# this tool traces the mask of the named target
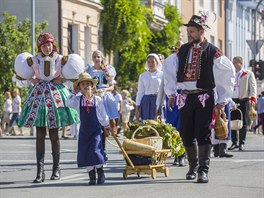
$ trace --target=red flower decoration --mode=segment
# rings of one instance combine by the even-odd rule
[[[47,104],[47,107],[50,108],[51,106],[51,104]]]
[[[37,94],[40,95],[41,95],[41,91],[37,91]]]
[[[57,104],[61,102],[61,100],[57,99],[56,98],[56,102]]]
[[[241,76],[240,78],[241,78],[246,75],[247,75],[247,72],[244,71]]]

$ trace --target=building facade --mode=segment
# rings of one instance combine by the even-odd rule
[[[82,56],[86,63],[91,63],[91,51],[98,49],[99,43],[99,24],[100,14],[104,7],[100,4],[100,0],[35,0],[35,20],[38,24],[46,20],[48,23],[48,27],[47,31],[52,33],[56,39],[56,43],[58,44],[61,54],[66,55],[72,53],[76,53]],[[31,19],[31,0],[0,0],[0,14],[7,10],[12,15],[17,16],[17,21],[22,21],[27,18]]]

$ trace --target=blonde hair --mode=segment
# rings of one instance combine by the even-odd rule
[[[103,52],[99,51],[101,50],[97,50],[93,52],[92,56],[93,58],[96,54],[97,55],[101,56],[102,59],[101,64],[102,69],[104,69],[105,65],[105,58]]]
[[[122,90],[121,94],[123,94],[127,96],[131,95],[130,94],[128,90]]]
[[[10,92],[6,91],[5,94],[7,97],[7,99],[12,99],[11,94]]]
[[[243,58],[241,56],[237,56],[233,58],[233,61],[235,61],[235,60],[242,64],[243,64]]]
[[[13,92],[17,92],[15,93],[19,94],[19,89],[18,88],[14,88],[13,91]]]

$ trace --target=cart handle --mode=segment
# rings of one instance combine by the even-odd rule
[[[160,136],[157,130],[151,126],[139,126],[134,132],[132,135],[131,139],[135,139],[135,136],[138,131],[142,129],[147,128],[149,132],[151,130],[155,132],[157,137],[161,137]]]

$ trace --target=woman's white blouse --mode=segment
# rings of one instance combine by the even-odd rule
[[[99,97],[98,96],[94,96],[94,99],[96,107],[96,113],[98,120],[102,126],[107,127],[105,126],[109,126],[109,118],[106,113],[105,108],[103,104],[103,100]],[[69,107],[76,109],[80,117],[80,101],[81,95],[76,95],[72,94],[66,101],[66,106]]]
[[[232,97],[234,87],[235,77],[235,70],[234,66],[230,60],[225,56],[221,56],[218,58],[214,59],[213,71],[215,83],[216,87],[215,88],[218,97],[217,98],[216,103],[228,103],[228,98]],[[163,70],[164,74],[164,89],[167,96],[170,96],[176,94],[176,88],[184,90],[195,90],[197,89],[196,85],[198,81],[185,82],[177,83],[177,73],[179,65],[178,64],[178,56],[175,54],[171,54],[166,60],[165,58]]]
[[[3,108],[4,112],[6,112],[11,113],[12,111],[12,101],[10,99],[6,99],[5,104],[4,102]]]
[[[159,70],[158,70],[154,72],[152,72],[146,71],[140,75],[138,85],[138,90],[136,100],[136,105],[139,106],[142,99],[144,95],[157,95],[159,91],[161,83],[163,76],[163,72]]]

